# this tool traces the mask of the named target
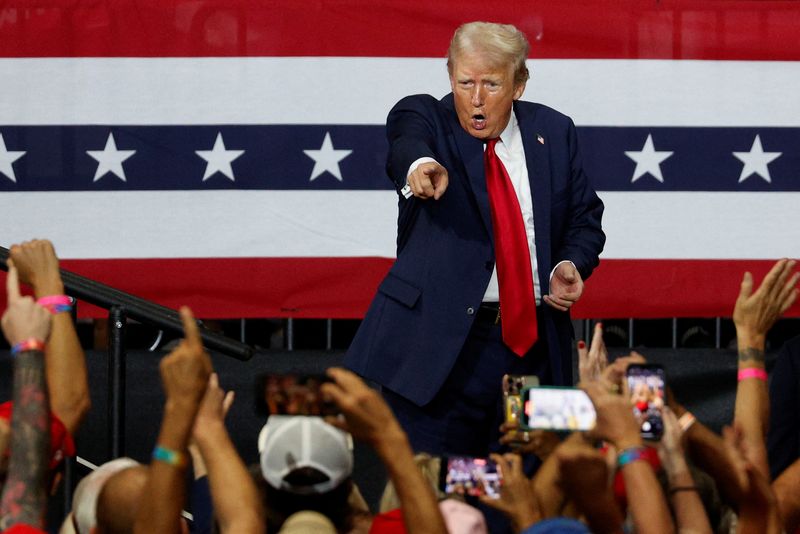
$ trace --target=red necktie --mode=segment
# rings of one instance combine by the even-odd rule
[[[525,227],[517,197],[506,168],[495,152],[495,145],[499,139],[490,139],[487,144],[484,156],[484,164],[491,209],[501,309],[502,333],[504,343],[521,358],[528,351],[538,338],[538,333],[530,254]]]

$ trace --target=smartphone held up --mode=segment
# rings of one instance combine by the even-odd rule
[[[630,364],[626,373],[627,385],[633,407],[634,415],[639,423],[642,437],[651,440],[660,440],[664,429],[662,413],[665,402],[665,375],[663,367],[653,364]]]
[[[596,413],[593,405],[587,394],[583,390],[576,388],[544,386],[540,387],[527,387],[522,391],[523,410],[520,420],[520,425],[523,429],[530,430],[542,429],[559,432],[586,431],[594,428],[596,420]]]
[[[476,497],[485,495],[490,498],[496,499],[500,497],[500,488],[502,484],[502,474],[497,464],[490,459],[459,456],[450,456],[441,458],[440,479],[440,488],[446,495],[459,495],[467,497]]]

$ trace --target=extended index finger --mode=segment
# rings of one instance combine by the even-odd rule
[[[194,344],[202,345],[202,341],[200,335],[199,328],[195,319],[191,311],[186,305],[180,308],[179,313],[183,324],[185,341]]]
[[[19,284],[18,272],[12,260],[8,259],[7,261],[8,269],[6,287],[7,285],[7,298],[9,304],[15,302],[21,298],[21,294]]]

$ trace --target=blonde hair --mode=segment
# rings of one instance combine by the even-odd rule
[[[491,62],[496,65],[513,65],[515,86],[524,83],[529,79],[529,72],[525,64],[530,48],[527,38],[521,31],[511,24],[502,24],[477,21],[463,24],[455,31],[448,50],[447,59],[448,74],[452,75],[453,63],[463,53],[477,52],[486,55]]]
[[[441,461],[439,457],[433,457],[426,453],[417,453],[414,458],[416,465],[433,489],[439,499],[445,497],[438,489]],[[379,513],[383,513],[400,507],[400,501],[393,483],[388,481],[381,498],[379,506]]]

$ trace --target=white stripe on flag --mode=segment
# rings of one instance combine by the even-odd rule
[[[0,125],[110,124],[115,125],[244,124],[383,124],[389,108],[407,94],[426,93],[440,96],[450,91],[444,59],[422,58],[267,58],[0,58]],[[528,61],[533,74],[523,98],[547,104],[571,116],[578,125],[626,126],[800,126],[796,90],[800,83],[800,70],[796,62],[702,61],[676,60],[534,60]]]

